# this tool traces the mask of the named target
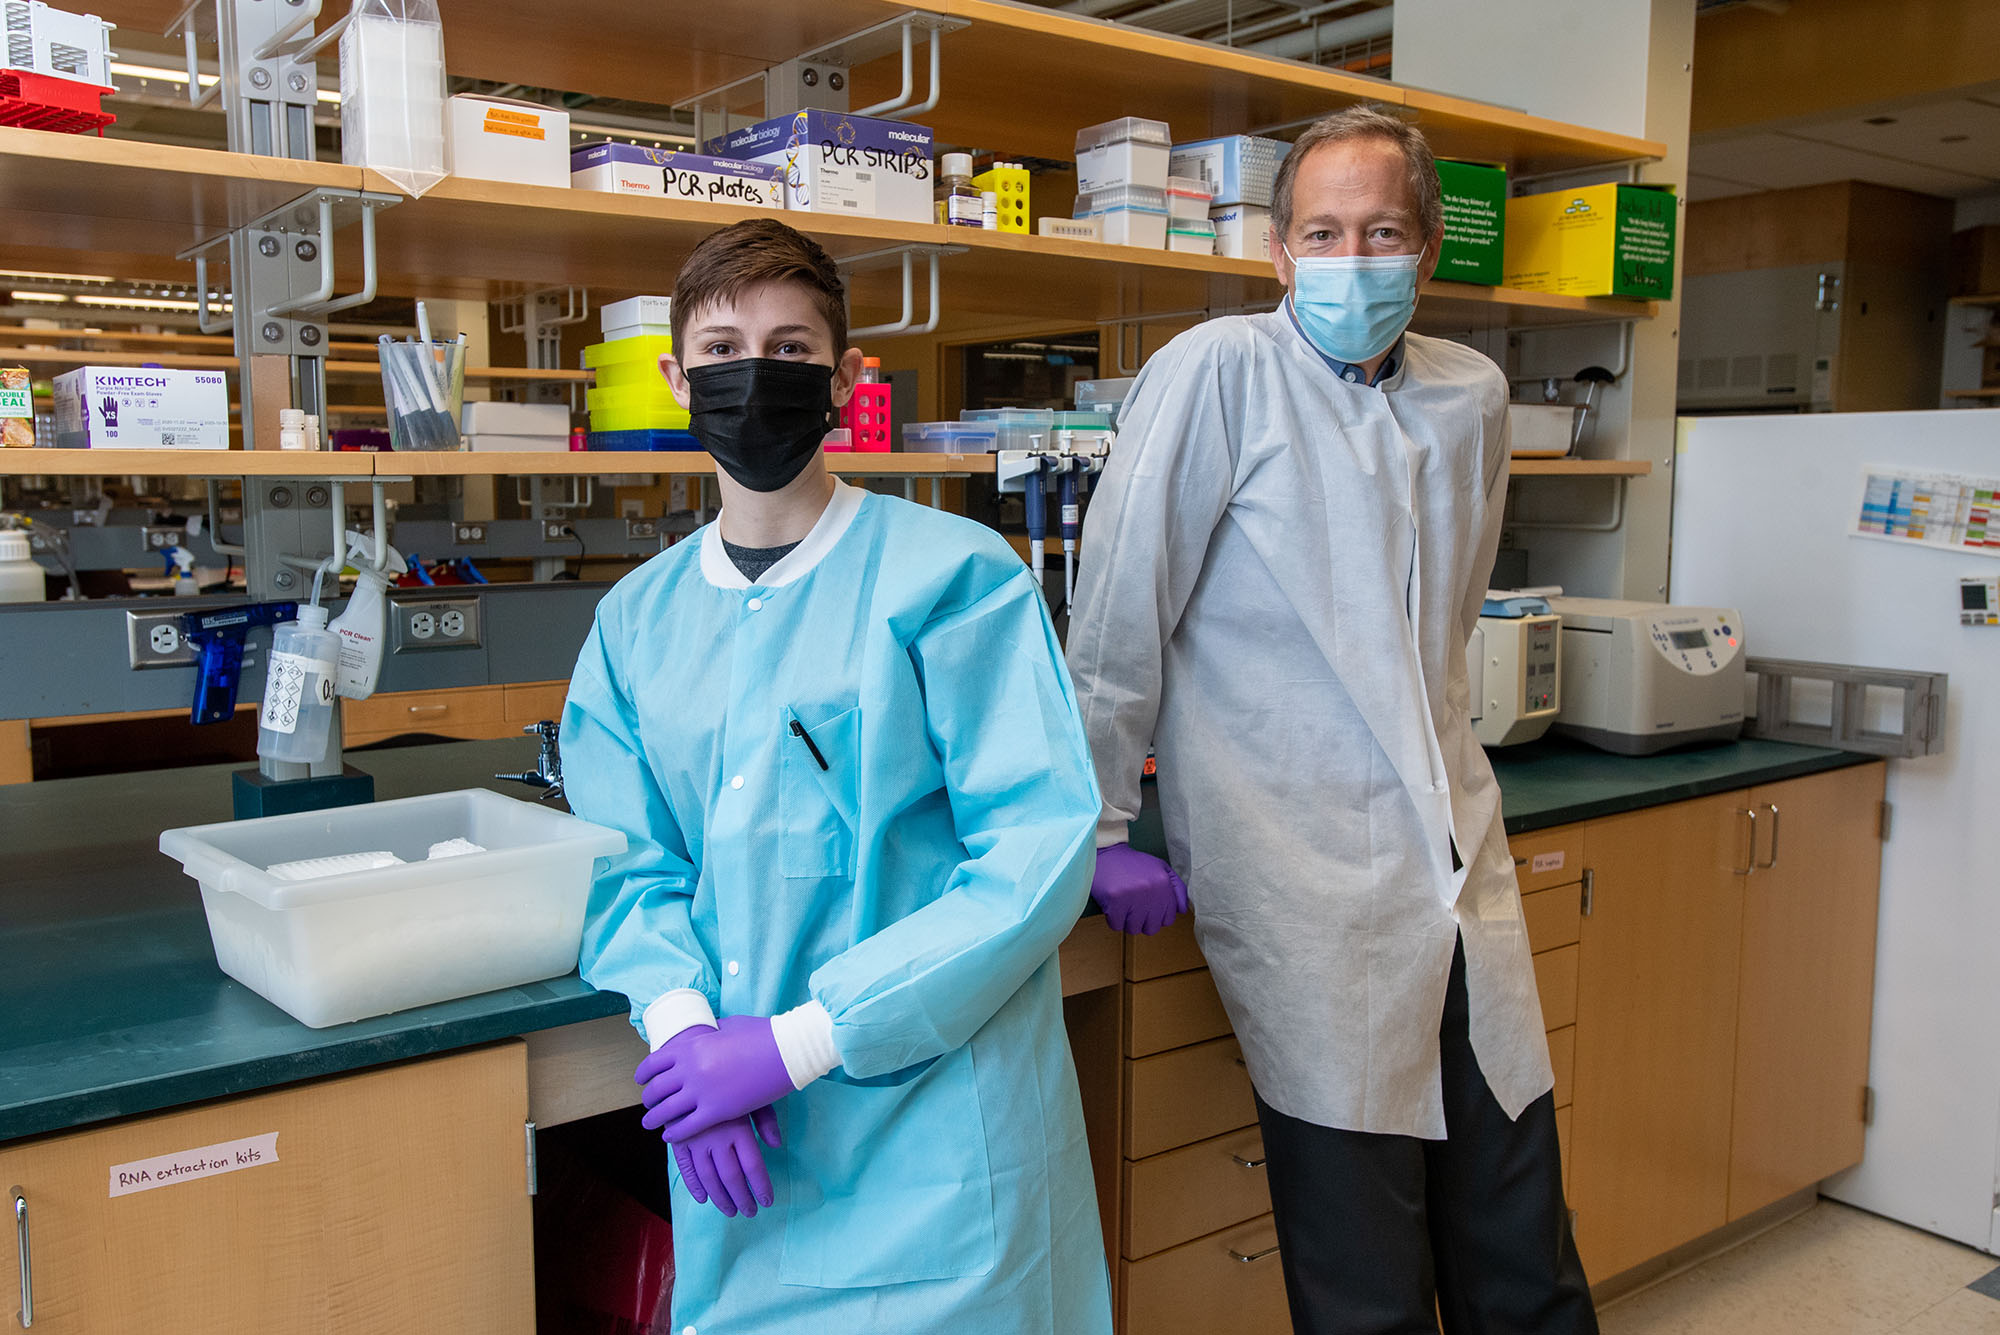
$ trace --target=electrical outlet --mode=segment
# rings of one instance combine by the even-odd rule
[[[150,551],[162,551],[172,548],[186,546],[185,529],[177,526],[143,526],[141,532],[146,548]]]
[[[543,530],[543,540],[550,543],[561,542],[575,542],[575,536],[568,521],[560,520],[544,520],[542,524]]]
[[[179,612],[145,612],[127,611],[125,615],[128,647],[128,666],[134,670],[192,666],[197,660],[197,650],[181,632]]]
[[[459,523],[454,525],[453,534],[454,543],[458,545],[483,545],[486,541],[486,526],[482,523]]]
[[[481,645],[477,598],[463,598],[408,600],[391,597],[391,653],[400,653],[424,650],[473,648]]]
[[[657,540],[660,536],[659,520],[650,518],[627,518],[626,523],[627,541]]]

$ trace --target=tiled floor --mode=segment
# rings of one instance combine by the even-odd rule
[[[1600,1315],[1603,1335],[1890,1335],[2000,1335],[2000,1299],[1966,1287],[2000,1267],[1997,1258],[1833,1202],[1823,1201],[1809,1211],[1723,1255],[1606,1307]]]

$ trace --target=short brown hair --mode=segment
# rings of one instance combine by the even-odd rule
[[[670,318],[676,353],[681,351],[684,332],[691,317],[713,305],[732,302],[749,289],[778,281],[798,284],[809,292],[832,336],[835,360],[845,352],[848,326],[844,284],[833,261],[817,242],[774,218],[754,218],[714,231],[697,244],[679,271],[674,288]]]
[[[1410,123],[1373,105],[1357,105],[1321,118],[1300,135],[1280,165],[1274,183],[1272,199],[1272,227],[1281,240],[1288,239],[1292,218],[1296,176],[1304,159],[1313,151],[1328,144],[1366,138],[1381,140],[1399,149],[1406,161],[1408,190],[1417,204],[1419,225],[1425,244],[1442,229],[1444,220],[1441,186],[1433,154],[1423,133]]]

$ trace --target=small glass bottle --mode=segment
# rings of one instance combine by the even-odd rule
[[[972,185],[972,157],[969,153],[957,152],[943,155],[939,182],[935,194],[937,222],[944,225],[978,227],[983,226],[983,206],[980,194]]]

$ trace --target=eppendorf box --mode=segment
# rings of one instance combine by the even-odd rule
[[[720,156],[776,166],[784,175],[788,208],[830,213],[929,222],[934,220],[932,130],[920,125],[819,110],[805,110],[741,129],[706,145]]]
[[[1589,187],[1518,196],[1508,201],[1504,245],[1504,284],[1509,288],[1582,296],[1610,296],[1662,300],[1672,298],[1678,203],[1675,193],[1664,187],[1609,183]]]
[[[220,371],[87,366],[58,375],[54,383],[56,439],[53,444],[60,448],[190,449],[227,449],[229,444],[229,407],[226,375]]]

